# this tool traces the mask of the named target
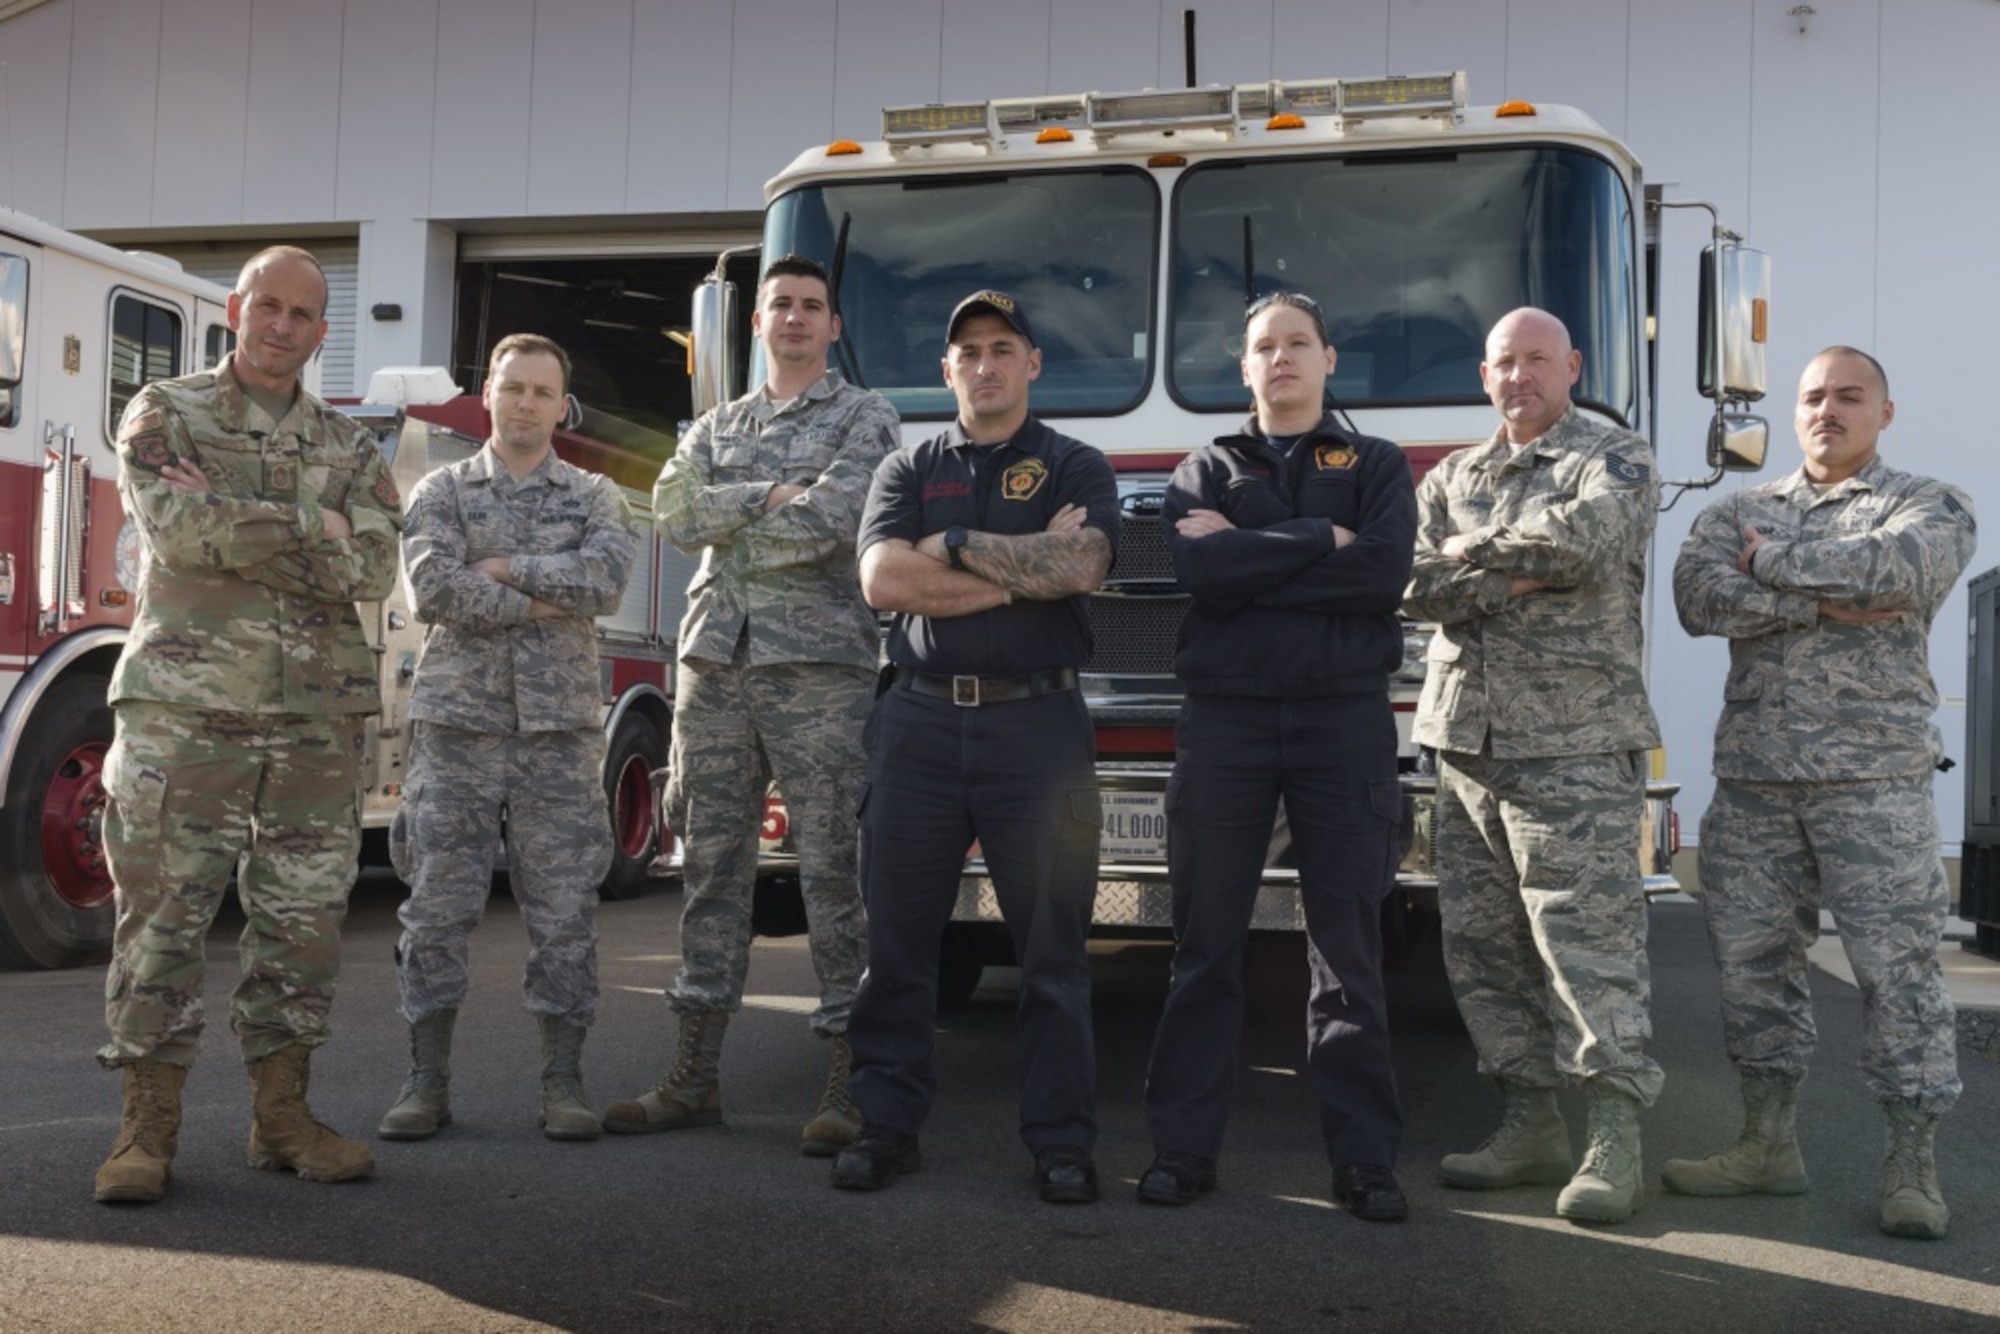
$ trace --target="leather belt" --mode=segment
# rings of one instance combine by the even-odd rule
[[[948,700],[964,708],[1009,702],[1077,689],[1080,682],[1075,668],[1062,667],[1020,676],[947,676],[897,670],[896,686],[914,693]]]

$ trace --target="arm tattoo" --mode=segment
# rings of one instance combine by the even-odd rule
[[[976,531],[970,534],[962,556],[971,571],[1011,592],[1015,597],[1036,600],[1054,600],[1097,589],[1109,569],[1111,554],[1108,538],[1101,530],[1087,527],[1068,533],[1035,533],[1009,536]]]

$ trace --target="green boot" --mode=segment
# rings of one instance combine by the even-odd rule
[[[560,1017],[544,1015],[539,1017],[542,1044],[541,1103],[540,1123],[547,1138],[565,1141],[585,1141],[598,1139],[602,1131],[598,1114],[588,1105],[580,1071],[580,1056],[587,1030]]]
[[[1934,1144],[1939,1115],[1921,1111],[1913,1103],[1898,1101],[1883,1103],[1887,1124],[1887,1143],[1882,1177],[1880,1225],[1883,1232],[1896,1236],[1923,1239],[1941,1239],[1946,1235],[1950,1212],[1942,1197],[1934,1157]]]
[[[410,1025],[411,1069],[402,1087],[398,1102],[385,1114],[376,1131],[379,1138],[394,1141],[429,1139],[452,1120],[449,1102],[449,1061],[457,1010],[449,1009],[430,1014]]]
[[[722,1120],[719,1081],[719,1060],[729,1016],[727,1011],[688,1011],[680,1014],[677,1056],[673,1069],[653,1088],[635,1099],[614,1101],[605,1109],[604,1128],[616,1133],[639,1134],[718,1124]]]
[[[95,1199],[107,1203],[151,1203],[160,1201],[166,1193],[181,1117],[181,1098],[188,1067],[148,1059],[123,1066],[123,1103],[119,1134],[108,1157],[95,1176]]]
[[[1582,1165],[1558,1198],[1556,1214],[1573,1221],[1597,1223],[1626,1222],[1636,1211],[1643,1197],[1639,1104],[1625,1094],[1593,1086],[1589,1090],[1589,1139]]]
[[[1575,1168],[1566,1125],[1553,1090],[1504,1083],[1505,1109],[1501,1125],[1477,1151],[1447,1155],[1440,1161],[1440,1175],[1445,1185],[1462,1189],[1493,1189],[1532,1184],[1561,1184],[1569,1181]]]
[[[1745,1124],[1737,1142],[1699,1160],[1675,1159],[1663,1164],[1662,1179],[1669,1190],[1685,1195],[1713,1197],[1754,1194],[1795,1195],[1807,1192],[1808,1181],[1796,1135],[1796,1112],[1802,1073],[1746,1068],[1740,1071]]]
[[[828,1072],[815,1114],[802,1130],[802,1153],[806,1156],[831,1158],[856,1139],[861,1129],[862,1119],[859,1110],[849,1094],[847,1085],[851,1067],[850,1049],[845,1033],[831,1035],[831,1048]]]

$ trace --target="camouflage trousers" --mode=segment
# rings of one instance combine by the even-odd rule
[[[1705,916],[1718,965],[1727,1052],[1737,1066],[1803,1073],[1816,1040],[1808,981],[1807,950],[1819,934],[1822,907],[1832,916],[1863,999],[1865,1038],[1859,1065],[1865,1083],[1880,1100],[1908,1100],[1935,1114],[1950,1110],[1962,1090],[1956,1060],[1955,1015],[1938,954],[1950,893],[1941,858],[1931,775],[1904,778],[1830,783],[1748,783],[1720,780],[1700,826],[1699,872]]]
[[[857,880],[857,811],[864,764],[862,731],[874,700],[874,672],[835,664],[744,665],[740,647],[737,663],[686,662],[680,664],[667,803],[676,814],[684,853],[684,906],[681,930],[682,964],[669,1002],[677,1012],[739,1009],[747,975],[752,903],[768,772],[786,802],[821,998],[810,1023],[819,1034],[843,1033],[866,957],[866,921]]]
[[[231,997],[232,1023],[247,1062],[291,1046],[323,1043],[340,965],[340,935],[359,855],[358,783],[363,718],[243,714],[128,700],[116,706],[116,736],[106,759],[104,847],[116,887],[117,922],[106,984],[106,1017],[111,1039],[97,1054],[107,1068],[149,1059],[185,1066],[195,1061],[204,1024],[204,941],[233,873],[246,921],[238,946],[242,976]]]
[[[1663,1073],[1643,1049],[1651,1035],[1646,906],[1638,857],[1644,790],[1642,755],[1636,752],[1519,760],[1441,751],[1437,805],[1437,859],[1447,972],[1486,1077],[1530,1088],[1552,1088],[1566,1079],[1599,1081],[1650,1107],[1663,1086]]]
[[[469,939],[489,899],[494,859],[504,823],[509,885],[530,941],[523,984],[525,1008],[536,1016],[555,1016],[584,1027],[593,1022],[599,995],[596,958],[598,889],[611,864],[612,839],[602,777],[605,741],[600,729],[488,734],[421,721],[413,724],[407,787],[389,836],[392,864],[411,889],[398,914],[404,929],[396,950],[401,1013],[410,1023],[462,1004],[469,987]]]

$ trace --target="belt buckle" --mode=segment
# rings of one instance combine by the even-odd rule
[[[951,681],[951,699],[954,704],[961,707],[977,707],[981,705],[980,690],[980,678],[976,676],[952,676]]]

